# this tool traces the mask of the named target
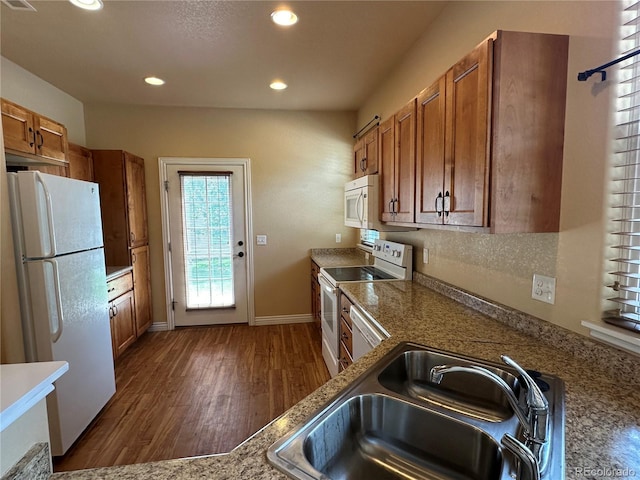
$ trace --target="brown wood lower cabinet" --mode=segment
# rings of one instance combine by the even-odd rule
[[[352,302],[344,294],[340,293],[340,309],[341,313],[340,324],[340,341],[339,364],[339,372],[345,369],[353,363],[352,334],[352,321],[350,315],[350,309]]]
[[[133,267],[133,278],[135,301],[135,313],[136,335],[139,336],[147,330],[152,323],[151,304],[150,275],[149,248],[146,244],[145,246],[134,248],[130,250],[131,258],[131,264]]]
[[[311,264],[311,299],[312,315],[314,323],[320,331],[321,328],[321,288],[318,279],[318,275],[320,268],[312,259]]]
[[[109,304],[109,313],[111,328],[111,335],[114,360],[120,356],[126,349],[130,345],[136,340],[135,313],[135,308],[132,273],[128,272],[111,280],[107,284],[107,288]]]

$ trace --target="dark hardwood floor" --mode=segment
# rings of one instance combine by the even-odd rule
[[[116,361],[116,394],[93,423],[65,456],[54,459],[54,472],[97,467],[138,463],[199,455],[227,452],[328,380],[329,375],[322,358],[320,333],[314,323],[252,327],[244,325],[184,328],[175,331],[146,333]]]

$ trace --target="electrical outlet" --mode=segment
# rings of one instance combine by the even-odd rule
[[[267,235],[256,235],[256,245],[267,245]]]
[[[335,236],[335,242],[337,243],[341,243],[341,234],[337,233]]]
[[[428,264],[429,262],[429,251],[427,248],[423,248],[423,262],[424,264]]]
[[[537,274],[533,274],[532,291],[531,298],[550,304],[555,304],[555,296],[556,278],[544,276]]]

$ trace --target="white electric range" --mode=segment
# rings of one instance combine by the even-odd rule
[[[325,362],[332,377],[338,373],[339,353],[339,328],[340,322],[339,299],[339,285],[343,283],[412,280],[413,257],[412,246],[378,239],[373,246],[374,265],[367,265],[321,268],[318,277],[321,288],[321,307],[322,351]]]

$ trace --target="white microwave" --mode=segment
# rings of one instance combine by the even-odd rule
[[[379,175],[367,175],[356,179],[346,183],[344,189],[344,222],[345,226],[382,231],[403,231],[414,230],[411,228],[393,226],[380,222],[379,183]]]

